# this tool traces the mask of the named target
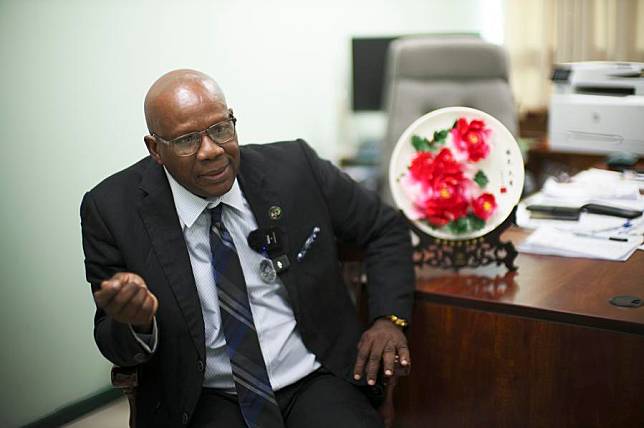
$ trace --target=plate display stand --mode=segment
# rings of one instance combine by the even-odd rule
[[[411,229],[418,239],[414,246],[414,264],[419,267],[427,266],[457,271],[463,268],[474,268],[489,265],[495,262],[497,266],[504,264],[509,271],[517,271],[514,261],[518,254],[512,242],[500,242],[500,236],[506,229],[512,225],[515,217],[516,206],[506,220],[494,229],[481,237],[459,240],[449,240],[432,237],[419,229],[413,221],[408,221]]]

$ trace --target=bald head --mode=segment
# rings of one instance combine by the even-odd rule
[[[204,103],[216,103],[226,108],[225,97],[220,87],[210,76],[198,71],[186,69],[182,69],[169,72],[159,78],[150,88],[145,98],[144,107],[146,122],[149,131],[166,137],[168,128],[173,126],[175,120],[182,120]]]
[[[145,99],[145,116],[150,135],[144,136],[144,141],[152,159],[167,170],[178,183],[195,195],[206,198],[220,196],[230,190],[236,178],[240,163],[240,151],[232,111],[227,106],[223,92],[212,78],[198,71],[184,69],[170,72],[159,78],[150,88]],[[177,149],[186,147],[194,152],[188,153]],[[224,142],[219,137],[220,133],[228,137]],[[199,141],[192,137],[198,135]],[[179,141],[178,137],[187,137]]]

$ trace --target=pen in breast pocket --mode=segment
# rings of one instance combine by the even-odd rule
[[[312,231],[310,235],[307,238],[302,248],[298,253],[296,257],[297,261],[300,262],[302,261],[306,254],[316,240],[319,232],[320,232],[320,228],[316,226],[315,226]]]

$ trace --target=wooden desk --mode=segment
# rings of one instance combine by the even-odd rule
[[[615,307],[607,302],[614,295],[635,295],[644,298],[644,252],[638,251],[626,262],[616,262],[520,254],[516,261],[519,270],[514,274],[495,267],[477,270],[475,275],[456,275],[446,271],[420,272],[417,281],[416,302],[410,336],[413,365],[411,377],[402,379],[396,392],[397,427],[443,427],[644,427],[644,307],[629,309]],[[528,233],[514,228],[503,236],[518,244]]]

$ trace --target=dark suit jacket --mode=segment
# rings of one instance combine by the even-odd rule
[[[365,248],[365,260],[368,277],[368,305],[371,320],[393,313],[409,320],[414,286],[409,237],[405,222],[394,210],[382,204],[374,193],[366,191],[328,162],[320,159],[306,143],[300,141],[241,146],[240,186],[250,205],[259,227],[277,226],[281,230],[291,267],[279,275],[286,288],[304,343],[327,369],[351,382],[357,343],[362,331],[346,287],[341,277],[337,256],[337,239]],[[162,168],[148,157],[105,180],[85,195],[81,207],[82,232],[87,279],[94,289],[118,271],[130,271],[141,275],[160,302],[156,318],[159,331],[158,347],[154,355],[146,355],[125,325],[112,320],[100,309],[96,310],[94,332],[98,347],[105,357],[118,366],[139,366],[139,389],[137,395],[137,426],[180,426],[188,422],[200,396],[204,373],[205,352],[204,323],[186,246],[167,179]],[[318,239],[301,262],[296,262],[296,254],[315,225],[321,228]],[[268,214],[270,206],[282,207],[282,216],[272,221]]]

